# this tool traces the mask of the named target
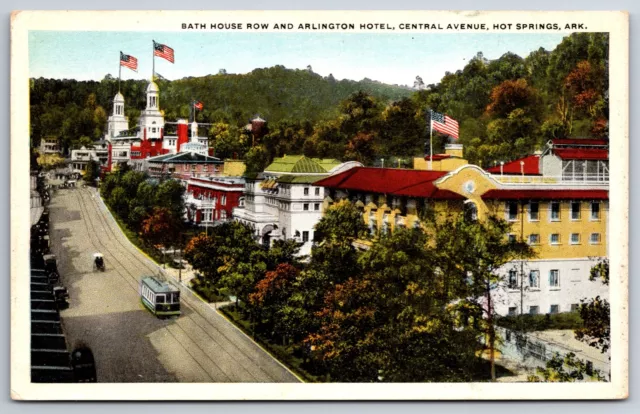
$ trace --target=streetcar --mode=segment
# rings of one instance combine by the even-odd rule
[[[164,317],[179,316],[181,312],[180,309],[180,291],[168,283],[154,276],[148,276],[142,278],[140,285],[140,293],[142,304],[158,317]]]

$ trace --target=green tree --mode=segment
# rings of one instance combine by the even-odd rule
[[[447,276],[443,281],[443,294],[451,300],[459,298],[454,308],[465,325],[477,331],[487,345],[491,370],[491,379],[495,381],[495,346],[497,338],[495,328],[495,314],[492,292],[505,284],[504,276],[499,273],[499,269],[509,262],[533,257],[534,253],[530,246],[522,241],[510,242],[506,236],[511,230],[511,224],[502,219],[492,216],[475,221],[463,216],[441,218],[437,220],[425,220],[428,232],[434,237],[434,247],[437,253],[438,271]]]
[[[437,256],[434,249],[430,247],[428,234],[418,230],[399,229],[390,236],[380,240],[361,256],[362,275],[351,277],[332,288],[325,297],[324,306],[317,314],[321,322],[318,332],[310,334],[306,341],[314,350],[314,355],[323,362],[334,380],[366,382],[388,381],[399,382],[468,380],[472,374],[469,370],[477,364],[476,349],[476,333],[472,330],[458,330],[455,324],[455,313],[449,310],[447,301],[442,300],[440,273],[436,272]]]
[[[246,172],[251,173],[261,172],[268,166],[270,161],[269,156],[266,150],[263,146],[255,146],[248,151],[245,156],[244,159],[246,166]]]
[[[163,207],[168,209],[176,220],[184,218],[185,208],[184,197],[185,187],[176,180],[166,180],[157,186],[155,197],[155,206]],[[138,186],[137,190],[140,192],[141,188],[144,192],[147,188]],[[145,191],[144,195],[149,196]]]
[[[93,160],[89,160],[87,164],[86,169],[84,175],[84,181],[90,185],[95,186],[97,179],[100,173],[100,167],[97,162]]]
[[[248,298],[251,305],[254,309],[258,311],[259,321],[263,328],[267,326],[266,331],[273,330],[275,334],[281,336],[283,345],[291,333],[286,323],[280,323],[283,319],[282,312],[285,308],[287,301],[293,293],[294,283],[299,274],[300,270],[288,263],[281,263],[274,270],[266,272],[265,277],[258,281],[253,291]]]
[[[357,207],[347,200],[340,200],[329,207],[319,222],[315,225],[316,238],[320,241],[327,240],[338,241],[349,244],[359,238],[366,238],[368,234],[368,229],[362,217],[362,213]]]
[[[570,382],[581,381],[588,379],[604,382],[605,378],[601,372],[594,369],[588,364],[576,357],[574,353],[570,352],[563,357],[556,353],[546,365],[546,368],[537,368],[537,375],[532,375],[528,377],[528,382]]]
[[[590,346],[600,350],[603,354],[610,349],[610,302],[597,296],[596,298],[587,299],[583,299],[579,306],[578,311],[583,321],[583,326],[574,332],[575,338],[586,343]],[[590,272],[590,281],[600,280],[602,284],[609,286],[609,264],[608,259],[603,259],[593,266]]]
[[[108,199],[107,198],[108,203],[114,210],[119,217],[127,217],[129,212],[129,198],[128,198],[125,190],[122,187],[118,186],[112,190],[110,195]]]

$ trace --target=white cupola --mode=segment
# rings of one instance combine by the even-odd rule
[[[151,81],[148,86],[146,91],[147,97],[147,105],[146,110],[157,110],[159,107],[159,88],[155,82]]]

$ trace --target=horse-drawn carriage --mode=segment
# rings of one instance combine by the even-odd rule
[[[94,254],[93,269],[96,270],[105,271],[105,265],[103,255],[100,253],[96,253]]]

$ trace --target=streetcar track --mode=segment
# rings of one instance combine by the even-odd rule
[[[257,367],[262,374],[268,379],[272,381],[274,380],[270,374],[264,370],[261,363],[248,353],[256,355],[256,351],[264,353],[270,358],[274,358],[261,348],[255,349],[255,344],[247,344],[243,340],[251,341],[249,338],[243,338],[239,343],[235,342],[226,334],[214,325],[193,305],[186,301],[185,305],[202,318],[211,329],[221,336],[231,345],[233,350],[237,351],[240,355],[234,357],[226,348],[221,346],[226,354],[235,361],[253,377],[256,375],[250,373],[238,357],[244,357],[243,359]],[[99,203],[92,195],[90,189],[82,188],[83,192],[90,196],[91,202],[96,208],[100,214],[97,214],[104,230],[105,226],[126,254],[145,267],[153,272],[160,269],[155,263],[149,264],[150,259],[142,260],[123,244],[118,236],[127,237],[121,232],[116,233],[111,225],[107,222],[107,218],[101,212],[103,205],[106,210],[106,205]],[[208,330],[196,323],[211,340],[220,345],[217,339],[210,334]],[[181,286],[187,294],[192,294],[189,290]],[[285,367],[284,369],[291,377],[295,378]],[[131,272],[127,271],[136,281],[138,280]],[[133,246],[128,237],[126,241]],[[96,196],[100,196],[96,191]],[[130,258],[128,262],[133,262]],[[83,201],[84,197],[80,197]]]
[[[214,382],[213,378],[209,373],[185,348],[183,344],[176,338],[174,334],[167,329],[165,329],[188,354],[196,365]],[[93,231],[97,231],[94,225],[89,219],[83,221],[87,232],[90,244],[95,248],[97,248],[96,244],[92,239],[91,235],[92,233],[89,228],[90,224]],[[137,294],[138,292],[138,288],[137,283],[132,286],[128,278],[127,278],[119,272],[115,266],[114,267],[115,273],[119,275]],[[84,216],[88,218],[90,215],[83,202],[79,202],[81,218]],[[113,256],[113,261],[119,265],[125,272],[133,276],[120,261]],[[185,331],[185,335],[208,357],[215,366],[217,365],[206,353],[205,351],[201,349]],[[97,237],[98,242],[105,250],[110,252],[111,250]],[[79,194],[75,194],[76,198],[83,199]],[[106,259],[104,263],[108,263]],[[86,210],[87,214],[84,214]]]
[[[256,376],[249,371],[247,367],[239,361],[237,357],[232,355],[227,348],[223,346],[203,328],[194,321],[195,325],[202,329],[203,333],[211,339],[215,343],[220,346],[220,349],[232,360],[236,361],[237,365],[241,368],[251,377],[257,380]],[[116,248],[116,250],[123,251],[136,260],[148,269],[155,270],[158,269],[153,269],[146,263],[138,258],[133,254],[118,240],[116,240],[122,249]],[[99,224],[104,230],[106,226],[115,239],[117,236],[107,222],[105,222],[104,217],[102,217]],[[132,279],[136,280],[136,283],[139,283],[137,277],[133,274],[118,260],[114,256],[114,260],[130,275]],[[191,335],[189,335],[180,325],[179,327],[184,331],[186,336],[208,356],[209,354],[196,344],[196,342]],[[253,360],[246,355],[241,350],[231,347],[236,350],[250,362]],[[200,313],[188,303],[184,302],[187,306],[187,307],[192,309],[198,315]],[[268,379],[273,380],[269,374],[261,370],[262,372]],[[218,365],[209,356],[208,358],[220,369]],[[90,223],[94,231],[97,227],[92,223]],[[127,258],[129,262],[133,263],[133,259]],[[186,319],[192,320],[191,316],[187,316]],[[78,195],[79,198],[84,201],[83,197]],[[81,202],[84,208],[88,211],[85,205]],[[110,249],[105,247],[107,251],[113,251]],[[233,342],[229,341],[229,344],[233,345]],[[225,373],[226,376],[230,375]],[[137,293],[137,286],[136,288],[135,287]],[[217,329],[211,325],[215,329]]]
[[[253,355],[259,354],[259,350],[248,348],[241,340],[239,344],[233,341],[223,332],[215,326],[193,305],[185,301],[184,304],[202,319],[204,320],[204,326],[195,319],[193,315],[186,317],[196,326],[202,330],[206,336],[210,338],[230,359],[234,361],[249,375],[256,380],[261,381],[255,376],[266,378],[267,381],[273,382],[271,375],[264,370],[259,361],[253,358]],[[108,231],[119,246],[116,250],[124,253],[120,258],[125,259],[132,264],[136,261],[153,272],[158,270],[157,265],[151,265],[146,261],[142,260],[131,252],[121,241],[116,233],[103,214],[99,211],[98,218],[99,224],[103,231]],[[219,371],[229,378],[228,376],[209,355],[207,351],[203,349],[183,327],[176,323],[177,328],[184,332],[185,336],[210,360]],[[130,272],[123,263],[114,256],[113,259],[136,283],[135,287],[131,285],[125,276],[118,272],[119,276],[125,279],[130,286],[137,291],[137,285],[138,281],[137,277]],[[81,195],[77,193],[77,197],[88,218],[88,221],[95,232],[96,226],[91,220],[85,200],[85,198]],[[209,330],[213,330],[227,342],[238,355],[233,355],[228,351],[227,346],[223,346],[220,342],[209,333]],[[100,211],[101,205],[91,196],[93,205]],[[101,242],[99,242],[108,252],[113,253],[113,249],[108,247]],[[247,366],[257,368],[258,372],[252,373]],[[194,361],[204,370],[203,366],[189,354]],[[90,191],[88,190],[82,192],[91,195]],[[171,331],[171,336],[175,336]],[[273,357],[267,354],[269,358]]]

